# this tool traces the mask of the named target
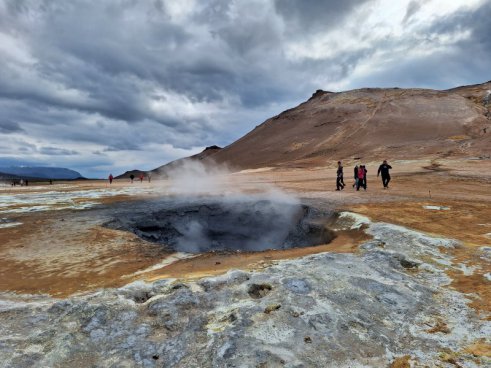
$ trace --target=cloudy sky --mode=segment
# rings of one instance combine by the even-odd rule
[[[0,0],[0,165],[41,165],[73,168],[90,177],[103,177],[135,168],[151,169],[171,160],[195,153],[212,144],[226,146],[266,119],[307,99],[317,89],[340,91],[354,88],[387,86],[445,88],[491,80],[491,0],[244,0],[240,1],[204,0],[69,0]]]

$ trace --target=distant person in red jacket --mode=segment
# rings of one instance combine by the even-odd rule
[[[360,165],[358,169],[358,178],[357,189],[358,191],[360,187],[363,187],[366,192],[367,187],[367,183],[366,178],[367,170],[365,166],[366,165]]]
[[[108,178],[109,179],[109,183],[112,184],[113,179],[113,175],[111,173]]]
[[[354,168],[354,182],[352,186],[353,188],[357,188],[358,186],[358,172],[359,168],[357,164]]]
[[[142,183],[144,178],[144,174],[142,173],[141,173],[139,178],[140,178],[141,183]]]

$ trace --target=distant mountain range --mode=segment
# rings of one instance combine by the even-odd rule
[[[18,178],[39,179],[69,180],[80,179],[84,179],[82,175],[78,172],[70,169],[54,167],[35,167],[15,166],[10,167],[0,167],[0,177],[5,179],[9,178],[14,179]]]

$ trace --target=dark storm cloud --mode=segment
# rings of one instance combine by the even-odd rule
[[[143,149],[145,147],[139,146],[134,142],[128,141],[126,142],[122,141],[118,141],[113,145],[104,149],[103,148],[103,152],[116,152],[125,150],[132,151],[138,151]]]
[[[488,18],[491,13],[491,2],[485,1],[478,7],[474,9],[465,9],[445,17],[422,29],[419,34],[409,37],[405,42],[408,49],[415,48],[434,47],[435,51],[424,57],[401,55],[396,63],[389,64],[381,71],[353,81],[360,85],[388,87],[397,86],[393,81],[397,81],[399,86],[422,87],[441,89],[446,89],[461,85],[483,83],[491,78],[491,72],[489,68],[491,61],[491,23]],[[442,47],[443,39],[457,39],[450,47]],[[459,40],[461,34],[463,38]]]
[[[467,30],[471,32],[471,37],[457,45],[461,49],[473,49],[481,52],[485,54],[491,54],[491,24],[490,20],[491,8],[491,2],[485,0],[481,6],[474,10],[465,10],[447,17],[430,26],[428,30],[430,33],[445,34],[450,34]],[[468,60],[471,55],[462,53],[462,59]]]
[[[60,155],[65,156],[72,155],[76,155],[80,153],[74,150],[69,150],[56,147],[46,146],[44,147],[40,147],[39,152],[40,153],[44,155],[56,156]]]
[[[490,13],[489,2],[484,2],[479,11],[462,10],[395,37],[383,24],[384,1],[364,0],[321,0],[182,1],[158,0],[143,2],[128,0],[93,1],[0,0],[0,117],[0,134],[13,137],[1,153],[13,161],[17,152],[41,162],[46,155],[62,166],[73,165],[75,169],[95,167],[92,172],[102,173],[121,161],[117,168],[136,167],[145,163],[156,166],[211,144],[227,145],[267,118],[306,99],[318,88],[332,89],[361,87],[365,85],[422,85],[430,87],[450,86],[461,81],[481,82],[490,58],[489,23],[484,15]],[[404,2],[398,21],[413,27],[426,8],[421,1]],[[472,32],[470,38],[444,46],[439,36],[452,36],[464,31]],[[422,45],[437,50],[421,56],[410,53]],[[381,15],[379,20],[364,24],[371,15]],[[356,74],[362,65],[368,72]]]
[[[12,121],[8,120],[3,120],[5,121],[0,122],[0,133],[6,134],[11,133],[18,132],[22,132],[23,130],[17,122]]]
[[[275,0],[275,6],[277,11],[287,22],[289,26],[293,27],[295,32],[309,30],[329,29],[336,26],[348,15],[356,8],[371,0],[279,0]]]

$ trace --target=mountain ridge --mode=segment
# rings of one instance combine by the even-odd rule
[[[189,160],[199,160],[205,163],[225,164],[233,170],[252,169],[262,167],[288,166],[303,167],[324,165],[328,162],[340,160],[370,159],[415,159],[425,157],[472,156],[481,157],[491,157],[491,116],[489,98],[491,87],[491,80],[484,83],[457,87],[445,90],[436,90],[424,88],[362,88],[339,92],[326,91],[319,89],[313,93],[309,99],[268,119],[226,147],[179,159],[150,171],[151,173],[164,175],[166,170]]]
[[[226,163],[237,169],[257,168],[264,166],[302,166],[323,165],[326,161],[358,157],[378,159],[388,157],[398,158],[431,156],[464,155],[491,155],[491,145],[489,104],[483,103],[491,86],[491,81],[482,84],[459,87],[449,90],[386,88],[365,88],[342,92],[333,92],[318,90],[306,101],[267,120],[239,139],[211,157],[219,163]]]

